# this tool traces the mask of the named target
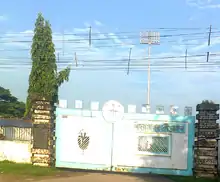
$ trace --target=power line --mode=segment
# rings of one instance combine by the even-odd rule
[[[151,72],[165,72],[170,71],[187,72],[219,72],[218,68],[217,70],[211,69],[207,69],[207,67],[197,67],[193,67],[190,69],[185,70],[184,68],[185,68],[184,66],[181,66],[177,67],[158,67],[152,68]],[[85,68],[71,68],[71,70],[76,71],[122,71],[126,73],[127,72],[127,68],[125,67],[104,67],[106,68],[100,67],[89,67]],[[142,71],[146,72],[147,68],[147,66],[145,70],[142,66],[142,68],[130,68],[130,72],[142,72]],[[15,70],[19,67],[0,67],[0,71],[9,70]],[[25,68],[30,70],[32,68],[30,67],[25,67]],[[63,68],[58,68],[58,70],[62,69]],[[18,68],[21,69],[22,67]],[[204,69],[206,68],[206,70]]]
[[[88,51],[89,46],[93,45],[91,41],[114,40],[115,36],[120,35],[125,37],[116,37],[120,40],[131,40],[137,38],[138,34],[127,36],[125,36],[125,32],[111,33],[113,34],[107,33],[107,37],[101,38],[93,38],[92,35],[104,35],[104,33],[91,33],[91,26],[88,33],[80,34],[69,34],[77,36],[82,35],[88,36],[85,39],[81,38],[77,38],[65,39],[64,36],[68,34],[64,33],[58,35],[63,36],[62,40],[60,39],[53,39],[54,42],[63,42],[63,48],[57,48],[56,51],[63,50],[63,58],[56,58],[60,60],[57,64],[58,66],[64,64],[72,64],[74,60],[73,56],[69,57],[64,56],[64,43],[85,44],[88,42],[88,47],[82,46],[82,47],[74,45],[74,50],[81,48]],[[202,30],[208,30],[204,32],[197,32],[203,29],[177,28],[158,28],[161,30],[165,30],[168,32],[176,32],[180,30],[188,31],[197,30],[196,32],[184,33],[179,33],[161,34],[160,37],[164,39],[160,43],[177,43],[180,45],[177,41],[171,39],[178,37],[182,37],[181,42],[186,42],[185,46],[189,45],[188,42],[194,40],[203,40],[209,38],[209,46],[210,44],[211,32],[213,37],[218,37],[219,31],[210,31],[210,27]],[[145,58],[133,58],[135,57],[123,59],[97,60],[99,59],[91,60],[84,60],[86,59],[81,60],[77,56],[77,65],[82,62],[84,67],[85,64],[92,63],[91,65],[86,65],[86,67],[90,66],[94,69],[100,67],[100,63],[104,63],[109,65],[104,69],[119,69],[118,66],[121,66],[122,63],[128,63],[128,60],[132,62],[128,64],[134,67],[144,67],[145,65],[140,63],[140,61],[148,60]],[[193,59],[207,57],[207,54],[196,54],[198,55],[181,56],[154,57],[150,59],[157,61],[151,65],[153,66],[157,65],[157,67],[162,66],[166,64],[180,64],[183,62],[172,60],[175,59],[180,59],[185,58],[184,65],[185,68],[193,64],[197,66],[204,65],[207,69],[207,64],[195,62],[194,60],[190,62],[188,59],[190,58]],[[9,57],[0,59],[0,64],[2,64],[0,67],[10,65],[16,67],[18,62],[20,66],[31,66],[31,62],[24,60],[30,60],[30,57],[21,57],[17,56],[15,57]],[[126,43],[122,42],[124,43],[109,45],[103,44],[95,45],[94,48],[102,47],[127,46],[134,46],[140,44],[130,43]],[[4,40],[0,42],[1,43],[32,43],[32,40]],[[220,54],[211,54],[209,53],[208,57],[215,57],[220,56]],[[31,49],[25,48],[23,49],[17,49],[21,51],[27,51]],[[220,66],[215,62],[208,65],[216,66]],[[17,62],[15,63],[9,63],[9,60],[13,60]],[[7,49],[1,50],[2,51],[11,51],[13,50]],[[139,64],[133,62],[135,61],[139,62]],[[18,36],[23,35],[21,34],[17,34]],[[214,58],[209,61],[215,60]],[[6,35],[5,38],[9,38]],[[195,45],[194,43],[190,45]],[[6,59],[8,61],[5,63]],[[13,51],[16,51],[14,48]]]
[[[207,34],[207,36],[209,32],[195,32],[191,33],[187,33],[171,34],[161,34],[160,37],[161,38],[180,37],[189,36],[194,36]],[[73,43],[77,43],[79,41],[86,41],[90,40],[90,38],[77,38],[65,39],[60,38],[62,39],[55,39],[52,41],[56,42]],[[4,41],[0,41],[0,43],[30,43],[33,41],[31,40],[6,40]],[[92,36],[91,34],[91,40],[110,40],[114,39],[115,35],[108,35],[108,37],[102,38],[92,38]],[[129,37],[120,37],[121,41],[122,40],[130,39],[139,38],[139,34],[134,35]],[[220,33],[220,31],[214,31],[216,32],[212,32],[212,35]],[[7,38],[7,36],[5,37],[0,37],[3,38]],[[63,36],[63,34],[60,34],[60,36]],[[87,35],[88,37],[88,34]]]
[[[82,62],[87,63],[112,63],[119,62],[128,61],[128,58],[121,58],[119,59],[85,59],[81,60]],[[31,63],[30,61],[28,62],[23,61],[17,62],[17,61],[22,60],[30,60],[35,57],[24,57],[14,56],[12,57],[0,58],[0,63],[2,64],[1,60],[2,61],[8,60],[18,60],[15,62],[18,63]],[[168,60],[171,59],[173,60],[171,62],[175,62],[176,61],[172,59],[175,59],[185,59],[185,55],[180,55],[176,56],[177,55],[173,56],[168,56],[156,57],[152,57],[151,60],[166,60],[166,62],[169,62]],[[74,57],[60,57],[59,55],[59,63],[71,63],[74,59]],[[206,54],[196,54],[192,55],[188,55],[187,58],[199,58],[206,57]],[[130,61],[141,61],[148,60],[148,58],[144,57],[132,57],[134,58],[130,58]],[[220,56],[220,53],[212,53],[211,52],[210,57],[216,57]],[[80,61],[79,58],[78,56],[78,61]],[[81,55],[84,56],[86,55]],[[52,58],[54,58],[53,56]],[[7,63],[9,63],[8,61]],[[69,62],[66,62],[67,61]],[[13,62],[12,63],[13,65]]]
[[[202,33],[198,33],[178,34],[174,34],[164,35],[164,40],[160,40],[162,44],[167,43],[174,43],[174,44],[178,43],[178,45],[183,45],[187,46],[194,45],[200,45],[197,43],[189,43],[190,41],[194,41],[195,39],[200,41],[208,38],[208,32],[205,33],[205,35],[207,33],[207,36],[198,36],[199,35],[203,35],[204,33],[204,32]],[[89,39],[81,39],[77,38],[79,39],[69,39],[65,40],[63,39],[58,40],[54,40],[54,42],[57,41],[61,42],[62,40],[63,45],[64,45],[64,43],[85,44],[83,45],[85,46],[76,46],[74,44],[74,49],[78,51],[83,51],[88,49],[89,48]],[[106,45],[106,43],[104,44],[94,45],[93,48],[105,48],[109,47],[132,46],[140,45],[137,43],[121,42],[123,43],[114,43],[110,45]],[[32,40],[3,40],[5,41],[0,41],[0,43],[5,43],[3,44],[12,43],[32,43]],[[106,38],[90,39],[94,41],[109,40],[114,40],[114,38],[112,37],[108,37]],[[187,37],[181,40],[181,42],[180,42],[176,40],[172,40],[172,38],[174,38],[178,36],[182,36],[180,37],[189,36]],[[124,40],[131,40],[136,37],[120,37],[117,39]],[[213,32],[212,38],[218,37],[220,36],[216,35],[215,34],[220,32],[220,31],[216,31],[218,32]],[[25,51],[30,49],[25,48],[23,49],[16,49],[18,51]],[[15,49],[11,50],[9,49],[2,49],[1,51],[15,51]],[[64,54],[64,47],[62,48],[56,48],[57,51],[62,50]],[[88,42],[88,46],[87,48],[85,45],[87,44],[86,42]],[[189,37],[190,34],[193,37],[187,38]],[[195,35],[197,35],[196,38]]]
[[[141,28],[141,30],[155,30],[169,32],[183,31],[194,31],[203,30],[201,31],[209,30],[209,28],[205,27],[207,28],[162,28],[144,27],[146,28]],[[32,31],[28,32],[13,32],[7,33],[6,32],[7,36],[19,35],[28,36],[26,37],[35,35],[34,34],[34,32]],[[88,35],[90,28],[91,27],[88,27],[88,31],[87,33],[85,28],[84,31],[86,32],[82,33],[77,33],[63,32],[64,35],[84,36],[88,36]],[[140,32],[140,30],[135,30],[137,31],[120,31],[112,32],[111,33],[116,35],[123,34],[135,34]],[[94,35],[100,35],[100,34],[104,35],[108,35],[110,32],[95,32],[91,34]],[[52,33],[55,35],[59,35],[62,33]],[[215,30],[216,30],[220,29],[220,28],[211,28]]]

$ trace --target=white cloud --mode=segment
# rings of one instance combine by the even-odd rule
[[[0,15],[0,21],[6,21],[8,19],[7,16],[3,15]]]
[[[96,20],[94,22],[96,26],[103,26],[103,25],[100,21]]]
[[[213,9],[220,8],[220,3],[216,0],[186,0],[186,2],[189,6],[194,7],[201,9]]]
[[[90,23],[86,22],[84,22],[84,26],[86,27],[90,27],[92,25]]]

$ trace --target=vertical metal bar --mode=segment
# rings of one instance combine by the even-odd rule
[[[149,107],[150,103],[150,82],[151,80],[150,81],[151,77],[151,72],[150,68],[151,70],[150,64],[151,64],[150,60],[151,48],[151,44],[149,41],[148,52],[148,81],[147,96],[147,103]]]
[[[112,121],[112,136],[111,149],[111,161],[110,166],[111,164],[110,171],[113,171],[113,166],[114,168],[113,163],[113,158],[114,154],[113,156],[114,150],[114,124]]]

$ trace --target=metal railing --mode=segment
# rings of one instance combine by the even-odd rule
[[[20,127],[4,126],[0,126],[0,135],[1,133],[4,137],[4,140],[9,140],[26,141],[31,141],[32,133],[31,135],[32,131],[32,128],[28,127]]]

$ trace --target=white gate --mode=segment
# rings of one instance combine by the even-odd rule
[[[105,170],[110,170],[111,166],[112,159],[112,127],[111,123],[105,122],[97,118],[77,116],[69,116],[67,117],[63,116],[58,118],[56,126],[56,167],[67,167],[84,169]]]
[[[195,117],[183,116],[158,115],[152,114],[124,113],[124,109],[121,105],[111,101],[104,105],[102,111],[97,111],[66,109],[57,109],[56,132],[56,167],[82,169],[131,172],[138,173],[155,173],[177,175],[191,175],[193,166],[193,157],[194,127]]]

